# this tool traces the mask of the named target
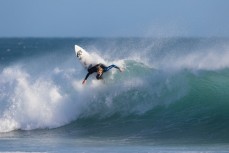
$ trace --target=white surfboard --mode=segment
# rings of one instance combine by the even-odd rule
[[[97,64],[97,60],[90,55],[89,53],[79,46],[77,45],[75,45],[75,50],[76,56],[80,63],[87,69]]]

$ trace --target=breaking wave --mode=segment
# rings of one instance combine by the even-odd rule
[[[74,55],[73,44],[63,43],[63,46],[72,45],[71,48],[58,47],[58,51],[47,52],[50,48],[40,47],[39,44],[46,45],[39,40],[31,42],[37,42],[43,53],[32,52],[25,52],[26,55],[30,53],[33,55],[24,56],[8,62],[1,66],[0,81],[0,132],[7,132],[15,130],[50,129],[61,127],[62,130],[68,128],[82,130],[81,134],[110,135],[119,135],[126,134],[130,136],[141,137],[166,137],[170,135],[183,136],[187,135],[189,136],[224,137],[229,138],[226,132],[229,126],[228,118],[229,114],[229,96],[227,93],[229,86],[229,63],[227,59],[229,58],[229,53],[227,45],[221,42],[217,42],[206,47],[207,42],[193,40],[179,39],[175,41],[164,41],[158,40],[147,42],[147,47],[142,47],[143,41],[138,42],[137,48],[133,47],[132,40],[127,40],[122,44],[122,48],[118,48],[103,46],[103,52],[89,43],[88,49],[93,54],[102,58],[109,64],[113,63],[122,67],[126,70],[122,73],[114,69],[106,74],[104,81],[98,81],[91,75],[86,85],[81,84],[82,80],[87,73],[79,64]],[[34,50],[34,46],[30,41],[21,43],[15,43],[12,49],[6,47],[5,52],[11,55],[15,55],[14,48],[21,49]],[[2,59],[8,58],[9,55],[4,55]],[[99,129],[103,129],[103,134],[99,133]],[[29,43],[33,48],[26,48]],[[198,46],[189,48],[191,45]],[[74,39],[74,44],[78,41]],[[53,44],[58,44],[54,40]],[[109,45],[114,46],[113,42]]]

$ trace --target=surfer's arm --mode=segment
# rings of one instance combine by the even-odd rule
[[[118,66],[114,65],[113,66],[113,67],[121,71],[121,70]]]
[[[91,73],[87,73],[87,74],[84,80],[88,80],[87,79]]]
[[[118,69],[120,72],[124,72],[122,71],[124,70],[119,67],[115,65],[114,64],[114,68]]]
[[[115,68],[119,70],[121,73],[122,71],[122,69],[121,69],[117,66],[113,64],[111,65],[107,67],[106,66],[104,70],[105,72],[111,70],[109,69]]]
[[[86,77],[85,78],[82,83],[82,84],[86,83],[87,78],[88,78],[91,73],[87,73]]]

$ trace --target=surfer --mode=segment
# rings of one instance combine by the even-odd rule
[[[115,68],[119,70],[121,72],[123,71],[117,66],[113,64],[109,66],[108,67],[103,64],[99,63],[101,64],[98,64],[90,68],[88,68],[88,72],[85,78],[82,83],[83,84],[85,84],[87,79],[89,76],[90,75],[95,72],[97,73],[96,77],[98,80],[103,79],[102,77],[103,73],[108,71],[113,68]]]

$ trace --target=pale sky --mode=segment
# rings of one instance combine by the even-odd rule
[[[0,37],[133,37],[168,37],[172,36],[199,37],[211,37],[215,36],[220,37],[229,37],[229,0],[0,0]]]

